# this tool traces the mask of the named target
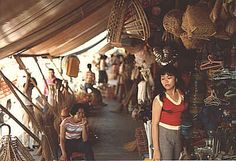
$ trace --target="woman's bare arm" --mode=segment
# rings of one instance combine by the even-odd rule
[[[153,142],[154,154],[154,159],[161,159],[159,158],[155,158],[155,152],[158,153],[159,156],[157,157],[160,157],[159,142],[159,122],[162,109],[162,107],[157,99],[155,98],[153,102],[152,109],[152,138]]]

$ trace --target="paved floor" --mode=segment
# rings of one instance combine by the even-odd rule
[[[123,148],[124,144],[129,142],[135,140],[135,128],[142,126],[142,123],[135,120],[131,118],[132,117],[125,112],[119,113],[114,113],[110,112],[110,110],[115,109],[119,104],[117,101],[113,100],[105,100],[105,101],[108,105],[98,110],[97,111],[95,116],[93,117],[89,117],[89,120],[94,130],[94,132],[98,138],[96,139],[94,144],[93,147],[95,155],[95,159],[98,160],[139,160],[143,159],[139,156],[137,150],[133,152],[129,152]]]

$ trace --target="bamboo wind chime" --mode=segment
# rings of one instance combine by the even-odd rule
[[[11,129],[9,125],[4,123],[0,125],[0,129],[3,126],[7,126],[9,131],[9,134],[4,136],[1,138],[0,147],[0,160],[3,161],[34,161],[34,159],[27,149],[24,146],[17,137],[13,136],[11,136]]]

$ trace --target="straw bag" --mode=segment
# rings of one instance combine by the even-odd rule
[[[171,33],[178,37],[180,37],[180,34],[184,32],[183,31],[181,27],[182,22],[182,18],[183,12],[177,9],[174,9],[170,11],[164,16],[163,22],[163,26],[166,31]]]
[[[214,24],[212,23],[209,17],[208,7],[198,6],[192,6],[188,5],[188,6],[183,17],[182,29],[187,32],[189,37],[191,37],[201,39],[207,39],[215,34],[216,32]]]
[[[9,125],[4,123],[2,123],[1,125],[0,123],[0,128],[3,126],[7,126],[9,130],[9,134],[4,136],[1,138],[0,147],[0,160],[3,161],[34,161],[34,159],[27,149],[24,146],[17,137],[15,137],[11,136],[11,129]]]

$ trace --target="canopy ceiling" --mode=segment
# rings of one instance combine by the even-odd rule
[[[34,55],[49,54],[53,56],[57,56],[79,46],[103,31],[106,30],[108,18],[113,4],[113,0],[19,0],[0,0],[0,59],[14,54],[23,52],[25,54]]]

